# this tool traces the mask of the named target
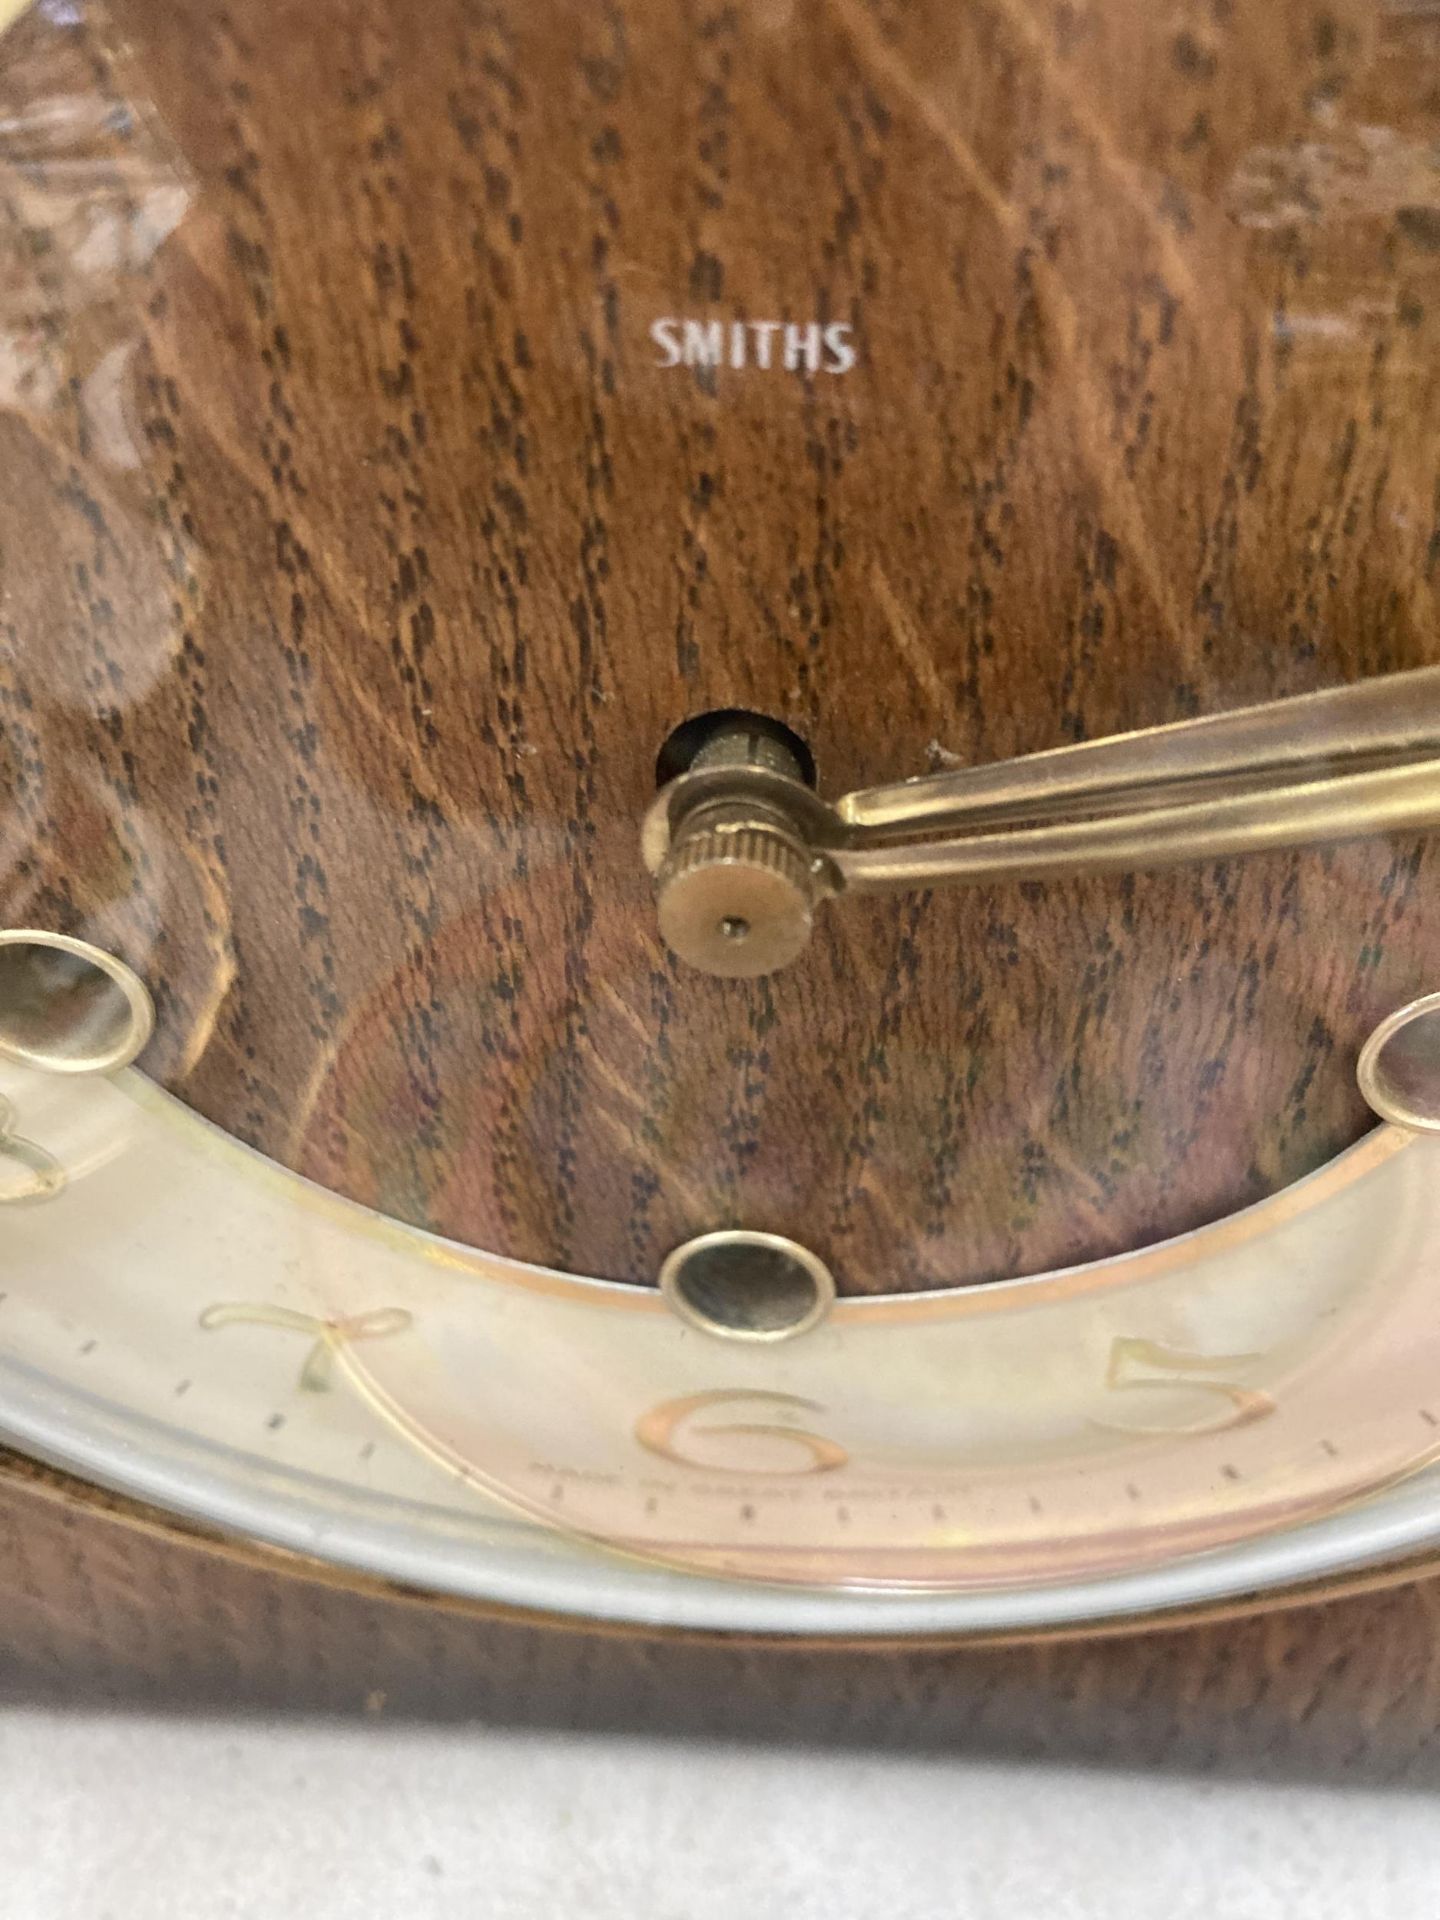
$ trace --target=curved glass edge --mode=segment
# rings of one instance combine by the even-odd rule
[[[1108,1623],[1186,1609],[1375,1567],[1440,1547],[1440,1471],[1418,1476],[1358,1507],[1298,1529],[1138,1574],[1067,1587],[912,1595],[788,1589],[688,1575],[626,1561],[524,1521],[422,1509],[397,1513],[393,1500],[367,1504],[333,1488],[307,1487],[303,1476],[267,1465],[256,1485],[204,1447],[165,1460],[147,1452],[143,1422],[113,1419],[96,1403],[61,1393],[0,1362],[0,1440],[44,1463],[192,1522],[418,1590],[592,1624],[822,1638],[989,1635]]]

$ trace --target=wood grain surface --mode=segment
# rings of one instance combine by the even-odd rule
[[[829,1259],[849,1292],[971,1281],[1109,1253],[1215,1218],[1310,1170],[1363,1130],[1353,1064],[1364,1034],[1394,1005],[1440,984],[1440,848],[1397,840],[1155,874],[844,904],[793,970],[753,986],[689,974],[659,947],[637,836],[661,740],[685,716],[735,704],[777,715],[812,742],[826,792],[1440,660],[1433,615],[1440,548],[1440,17],[1366,0],[428,0],[420,19],[383,0],[121,0],[69,27],[31,13],[0,43],[0,323],[0,777],[6,785],[0,920],[86,933],[134,961],[161,1002],[149,1069],[200,1112],[292,1167],[392,1214],[507,1253],[644,1282],[676,1239],[730,1222],[793,1233]],[[853,371],[666,367],[649,329],[661,317],[849,325]]]
[[[255,1563],[138,1514],[17,1462],[0,1466],[0,1700],[220,1711],[303,1712],[574,1728],[984,1755],[1239,1775],[1272,1782],[1289,1777],[1433,1787],[1440,1779],[1440,1588],[1432,1581],[1254,1618],[1091,1641],[973,1649],[850,1650],[606,1634],[470,1615],[393,1592],[335,1587],[298,1564]]]

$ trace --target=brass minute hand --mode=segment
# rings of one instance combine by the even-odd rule
[[[715,736],[686,772],[663,789],[646,821],[643,849],[657,885],[661,932],[674,951],[709,973],[737,977],[773,972],[804,949],[819,899],[852,892],[1125,870],[1440,826],[1440,670],[1439,666],[979,766],[856,791],[828,805],[808,788],[782,748],[742,726]]]

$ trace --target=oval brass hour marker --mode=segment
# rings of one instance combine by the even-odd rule
[[[1388,1016],[1373,1032],[1361,1052],[1357,1072],[1360,1091],[1374,1112],[1383,1120],[1414,1131],[1440,1132],[1440,992],[1415,1000]]]
[[[703,1235],[674,1249],[660,1267],[660,1290],[675,1312],[697,1329],[725,1339],[772,1342],[792,1338],[813,1328],[825,1317],[836,1296],[832,1273],[816,1255],[783,1236],[747,1230],[722,1230]]]
[[[88,942],[65,935],[32,929],[0,929],[0,1055],[26,1066],[64,1074],[105,1073],[124,1067],[136,1058],[150,1038],[154,1022],[153,1002],[145,985],[124,962]]]

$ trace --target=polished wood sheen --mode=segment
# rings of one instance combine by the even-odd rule
[[[812,743],[827,793],[1436,661],[1437,425],[1440,407],[1440,18],[1360,0],[754,0],[432,0],[418,13],[376,0],[126,0],[70,30],[27,16],[4,41],[0,105],[23,116],[41,53],[76,95],[129,109],[96,117],[87,185],[123,227],[155,180],[187,181],[191,200],[164,244],[95,266],[58,170],[4,136],[0,255],[17,262],[35,365],[0,407],[0,758],[7,794],[0,918],[85,934],[133,960],[161,1002],[148,1068],[197,1110],[283,1162],[361,1200],[492,1250],[647,1282],[674,1241],[728,1223],[790,1233],[827,1258],[846,1292],[979,1280],[1105,1254],[1213,1219],[1304,1174],[1363,1130],[1353,1066],[1364,1036],[1393,1006],[1440,984],[1440,846],[1403,839],[1151,874],[854,902],[826,917],[804,959],[769,982],[721,984],[662,951],[637,839],[661,741],[687,715],[737,705],[776,715]],[[858,363],[845,373],[665,366],[650,329],[661,317],[849,325]]]
[[[1440,1679],[1436,1655],[1438,1589],[1434,1580],[1252,1617],[1092,1640],[977,1649],[931,1645],[863,1649],[568,1629],[436,1602],[275,1555],[229,1547],[15,1462],[0,1467],[0,1700],[341,1714],[624,1731],[956,1753],[1240,1775],[1271,1783],[1295,1777],[1433,1787],[1440,1778]]]

